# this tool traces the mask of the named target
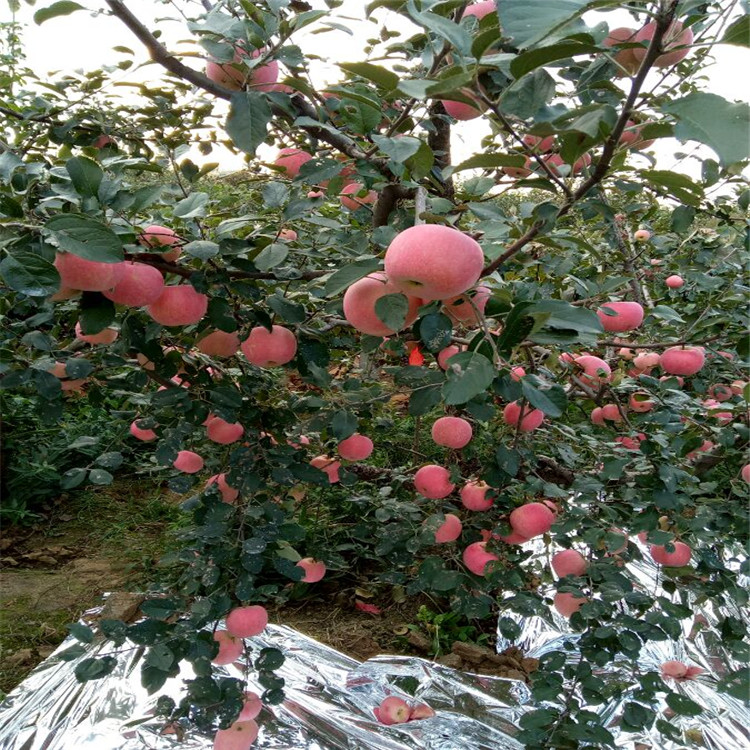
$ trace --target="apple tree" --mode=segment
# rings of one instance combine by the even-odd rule
[[[467,620],[497,620],[504,639],[517,638],[519,617],[566,618],[579,636],[577,660],[561,650],[545,655],[530,685],[542,708],[526,715],[518,738],[530,748],[611,747],[616,741],[599,708],[626,693],[623,732],[656,726],[665,738],[680,739],[679,715],[697,716],[703,707],[672,690],[687,673],[642,671],[637,658],[648,642],[678,640],[703,602],[747,604],[738,576],[747,572],[748,402],[744,308],[750,193],[741,175],[747,160],[748,107],[712,93],[703,73],[718,45],[747,46],[747,19],[734,2],[655,2],[374,0],[363,10],[372,33],[357,61],[336,61],[338,80],[322,89],[311,71],[310,36],[345,34],[351,3],[286,0],[162,3],[192,40],[177,53],[162,41],[167,19],[147,23],[122,0],[106,0],[102,11],[122,21],[118,65],[42,79],[25,67],[17,27],[6,24],[0,99],[0,274],[3,283],[2,390],[35,395],[42,417],[54,424],[65,412],[66,399],[120,396],[123,441],[142,445],[143,467],[183,497],[181,539],[136,624],[101,621],[104,636],[148,647],[141,680],[154,693],[188,661],[195,672],[178,704],[165,697],[158,704],[167,721],[187,718],[202,730],[254,740],[257,698],[216,666],[235,664],[258,678],[266,704],[284,700],[279,650],[252,652],[243,639],[263,632],[267,606],[364,568],[381,589],[429,595]],[[116,447],[64,475],[63,488],[110,483],[123,459]],[[748,661],[743,618],[726,614],[718,624],[733,660]],[[67,651],[81,681],[110,674],[116,658],[86,658],[83,644]],[[211,151],[223,147],[245,156],[245,170],[218,178]],[[646,561],[659,566],[662,594],[644,589],[627,565]],[[700,177],[665,167],[669,148],[691,148]],[[146,64],[152,75],[127,99],[110,84]],[[741,698],[748,671],[732,669],[719,676],[717,690]],[[36,23],[84,10],[78,3],[59,2],[36,9]],[[470,156],[453,158],[461,133],[476,141]],[[598,671],[618,660],[631,668],[604,676]],[[73,626],[81,642],[92,640],[90,628]]]

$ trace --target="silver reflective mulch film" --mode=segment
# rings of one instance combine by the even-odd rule
[[[381,656],[361,663],[287,627],[270,625],[262,637],[247,639],[254,650],[269,646],[280,649],[287,659],[278,673],[286,681],[286,701],[279,706],[265,707],[257,720],[262,729],[253,747],[283,750],[521,750],[524,746],[515,739],[519,718],[534,707],[528,687],[520,681],[461,672],[415,657]],[[0,709],[0,750],[210,750],[214,738],[179,725],[165,728],[163,719],[152,716],[156,698],[148,695],[139,682],[144,649],[126,644],[117,649],[105,642],[91,644],[83,657],[118,654],[118,667],[107,678],[82,684],[73,676],[77,661],[63,662],[55,656],[74,642],[72,637],[36,668],[29,677],[10,694]],[[684,733],[682,743],[669,742],[655,732],[627,733],[619,729],[624,705],[634,697],[627,690],[607,705],[589,707],[604,717],[620,748],[661,750],[700,747],[710,750],[748,750],[750,746],[750,709],[740,701],[716,691],[716,682],[725,674],[740,667],[724,647],[717,627],[722,617],[732,615],[750,623],[750,614],[729,603],[724,609],[708,603],[700,607],[701,615],[685,620],[684,637],[679,641],[649,642],[642,651],[637,667],[641,671],[659,671],[660,663],[674,658],[706,670],[697,679],[679,683],[669,680],[667,686],[699,703],[706,710],[698,717],[673,717],[672,723]],[[538,617],[513,616],[522,630],[516,644],[534,659],[577,639],[563,618],[553,615],[551,622]],[[373,710],[388,694],[428,704],[437,712],[435,717],[395,726],[383,726],[374,719]],[[659,591],[657,566],[646,560],[628,565],[636,580],[651,592]],[[162,691],[179,701],[182,680],[193,677],[187,664],[179,677],[169,680]],[[631,680],[634,665],[624,660],[607,666],[601,674],[622,671]],[[232,666],[224,668],[230,676],[242,677]],[[498,636],[498,650],[511,645]],[[250,682],[249,688],[261,694],[263,689]]]

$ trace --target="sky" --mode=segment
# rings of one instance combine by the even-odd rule
[[[41,75],[53,70],[90,70],[106,65],[114,65],[125,58],[112,49],[121,44],[134,50],[139,63],[147,61],[145,50],[120,21],[105,14],[80,11],[69,16],[56,18],[38,26],[31,20],[35,10],[50,4],[50,0],[38,0],[33,8],[23,4],[16,20],[25,25],[23,36],[27,65]],[[330,17],[355,30],[353,36],[337,29],[315,35],[306,29],[293,37],[306,54],[329,58],[334,62],[350,62],[362,59],[363,40],[377,35],[379,25],[363,20],[365,0],[346,0]],[[717,44],[714,50],[715,63],[703,71],[707,81],[706,90],[732,100],[749,99],[750,91],[746,74],[739,71],[750,71],[750,49]],[[700,158],[714,154],[694,142],[683,144],[673,139],[660,139],[654,149],[659,168],[683,172],[694,178],[700,175]],[[458,163],[476,151],[476,143],[490,131],[488,125],[480,121],[460,123],[453,127],[453,162]],[[182,21],[173,20],[158,24],[164,35],[161,40],[177,55],[196,51],[196,46],[187,41],[192,37]],[[173,8],[147,0],[128,0],[128,7],[151,29],[155,18],[177,15]],[[221,148],[205,158],[195,151],[189,154],[194,161],[218,161],[223,172],[243,169],[243,157]],[[336,65],[314,61],[311,67],[313,78],[321,87],[337,81],[340,75]],[[134,71],[116,71],[113,76],[121,81],[146,80],[158,77],[160,73],[153,63]],[[604,19],[611,26],[633,26],[632,20],[624,10],[605,14],[592,14],[585,19],[591,24]],[[408,30],[408,23],[391,11],[381,9],[377,14],[378,21],[385,22],[389,29]],[[79,0],[87,8],[103,7],[104,3],[97,0]],[[262,146],[258,156],[271,160],[274,149]],[[3,4],[0,14],[0,21],[11,20],[8,6]],[[201,60],[185,57],[186,64],[202,69]],[[311,0],[314,8],[326,8],[322,0]],[[647,166],[647,162],[641,158],[638,166]]]

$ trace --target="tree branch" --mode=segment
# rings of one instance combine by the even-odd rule
[[[662,53],[661,43],[674,18],[678,0],[671,0],[666,9],[655,16],[656,28],[638,72],[632,83],[630,91],[617,121],[605,143],[601,156],[591,174],[568,198],[558,209],[556,220],[568,214],[575,204],[579,201],[595,186],[599,184],[606,175],[621,136],[626,127],[637,98],[648,74],[658,56]],[[483,277],[490,274],[537,236],[546,224],[536,222],[524,235],[517,240],[502,254],[485,268],[482,273]]]
[[[124,23],[147,49],[152,60],[173,74],[218,97],[230,101],[235,92],[216,83],[200,72],[185,65],[167,50],[126,6],[123,0],[105,0],[113,14]],[[382,173],[392,178],[387,166],[387,160],[383,158],[368,158],[367,154],[351,139],[341,133],[336,133],[322,127],[322,122],[321,126],[303,125],[299,127],[314,137],[332,146],[353,159],[366,159]],[[293,95],[292,102],[298,115],[311,118],[319,121],[317,111],[313,105],[303,99],[301,95]],[[289,113],[278,107],[270,105],[275,115],[289,120]]]
[[[415,188],[408,188],[400,184],[391,183],[385,186],[381,192],[374,207],[373,214],[373,227],[376,228],[387,224],[390,215],[396,206],[399,200],[414,197],[416,190]]]
[[[451,164],[451,150],[450,141],[451,127],[448,121],[442,115],[446,114],[441,102],[437,100],[429,108],[430,121],[434,130],[428,132],[428,145],[434,153],[436,165],[440,172]],[[444,197],[452,201],[454,194],[454,188],[452,177],[443,180],[441,176],[440,181]]]

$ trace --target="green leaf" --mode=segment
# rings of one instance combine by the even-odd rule
[[[175,205],[173,212],[174,216],[184,219],[202,217],[206,215],[207,206],[209,198],[208,193],[199,192],[191,194]]]
[[[374,309],[377,317],[381,322],[393,331],[399,331],[403,329],[409,309],[409,301],[405,295],[400,293],[393,293],[381,297],[377,299]]]
[[[96,197],[103,178],[104,174],[100,166],[94,160],[81,156],[72,158],[67,161],[65,166],[71,178],[73,185],[80,196],[88,197]]]
[[[264,185],[261,191],[264,205],[269,208],[277,208],[283,206],[289,195],[289,188],[284,183],[278,182],[269,182]],[[340,170],[341,165],[337,164]]]
[[[355,282],[373,272],[381,269],[381,262],[378,258],[372,257],[368,257],[354,262],[334,272],[327,280],[325,285],[324,294],[327,297],[335,296]]]
[[[11,289],[28,296],[37,297],[46,296],[52,294],[60,288],[60,277],[55,267],[51,262],[36,254],[27,252],[20,252],[13,255],[7,255],[0,263],[0,276]]]
[[[331,421],[331,433],[340,441],[346,439],[356,432],[358,425],[358,418],[352,413],[345,410],[339,410],[334,415]]]
[[[226,123],[226,131],[236,147],[253,157],[259,145],[264,141],[272,114],[266,96],[258,92],[239,92],[232,95],[229,114]]]
[[[686,696],[672,692],[667,695],[666,700],[667,705],[676,713],[681,715],[694,716],[701,714],[704,709],[697,703]]]
[[[504,36],[510,37],[515,47],[522,49],[530,47],[541,40],[548,39],[555,32],[581,15],[591,3],[591,0],[535,0],[531,3],[527,0],[502,0],[498,5],[498,15]]]
[[[66,372],[68,377],[76,379],[86,377],[94,370],[92,363],[83,357],[78,356],[76,357],[72,357],[66,360]]]
[[[441,396],[441,388],[439,384],[414,389],[409,399],[408,412],[411,416],[420,416],[427,413],[440,402]]]
[[[124,258],[122,241],[110,228],[90,217],[79,214],[60,214],[47,221],[44,227],[45,231],[50,233],[60,249],[71,253],[87,260],[108,263],[121,262]]]
[[[122,453],[118,451],[110,451],[102,454],[96,458],[95,463],[107,469],[116,470],[121,466],[124,460],[124,457]]]
[[[664,170],[646,170],[639,172],[640,176],[645,182],[660,186],[679,201],[688,205],[699,206],[702,196],[702,191],[699,185],[690,178],[682,174]]]
[[[484,153],[471,156],[452,169],[452,173],[456,173],[468,169],[489,169],[506,166],[516,167],[520,167],[524,165],[526,160],[525,156],[518,154],[488,154]]]
[[[158,620],[166,620],[176,612],[178,608],[178,604],[175,600],[167,598],[156,598],[145,601],[140,608],[143,614],[150,618]]]
[[[80,662],[75,668],[74,673],[77,679],[81,682],[85,682],[104,677],[111,673],[117,665],[117,661],[114,657],[108,656],[100,658],[87,658]]]
[[[447,380],[443,387],[442,392],[445,403],[449,405],[457,405],[465,403],[486,390],[492,382],[496,373],[491,361],[483,355],[476,352],[463,352],[451,357],[447,374]]]
[[[727,29],[720,43],[729,44],[746,47],[750,46],[750,15],[745,14],[732,23]]]
[[[289,251],[289,247],[281,243],[273,243],[268,245],[255,257],[254,262],[255,266],[262,272],[268,271],[273,268],[281,264],[287,258]]]
[[[202,240],[199,240],[188,243],[181,248],[188,255],[198,258],[202,260],[206,260],[216,256],[219,252],[219,245],[214,242]]]
[[[62,490],[72,489],[82,484],[86,477],[88,471],[84,468],[74,468],[65,472],[60,481],[60,486]]]
[[[521,384],[522,388],[522,392],[531,406],[542,411],[546,415],[555,418],[560,417],[567,408],[568,402],[564,389],[558,385],[554,385],[547,389],[538,389],[529,382],[527,378],[523,378]]]
[[[383,67],[364,62],[358,63],[342,63],[338,66],[343,70],[371,81],[384,90],[390,91],[396,88],[399,82],[399,76]]]
[[[71,635],[79,641],[83,643],[91,643],[94,638],[94,631],[89,627],[79,623],[74,623],[66,626]]]
[[[750,131],[750,104],[743,102],[730,102],[716,94],[696,92],[662,105],[662,110],[678,119],[673,135],[681,141],[694,140],[709,146],[718,156],[723,167],[747,159],[750,155],[750,140],[747,136]]]
[[[407,136],[399,138],[388,138],[377,134],[373,134],[372,139],[379,149],[397,163],[403,163],[409,158],[417,153],[422,143],[419,139]]]
[[[448,42],[458,51],[464,55],[471,55],[472,36],[466,28],[448,19],[426,11],[420,13],[413,0],[407,2],[409,16],[418,24],[431,31]]]
[[[529,314],[529,309],[532,305],[527,302],[522,302],[515,305],[507,316],[504,327],[501,334],[497,340],[497,347],[500,352],[510,352],[513,348],[527,337],[534,327],[535,323],[534,317]]]
[[[528,74],[516,81],[504,91],[500,99],[499,106],[503,113],[513,115],[523,119],[531,118],[546,104],[554,97],[556,88],[555,80],[546,70],[542,69]]]
[[[726,693],[740,700],[746,700],[750,690],[750,667],[742,667],[723,676],[716,687],[721,692]]]
[[[532,315],[543,320],[543,324],[540,330],[531,334],[530,339],[543,343],[543,330],[549,328],[574,332],[577,339],[590,341],[603,332],[603,326],[597,315],[592,311],[582,307],[576,306],[561,300],[546,300],[535,303],[526,309],[526,314]]]
[[[577,41],[570,40],[557,44],[536,49],[520,54],[511,62],[510,71],[516,79],[533,70],[550,62],[586,54],[592,54],[600,52],[598,47]]]
[[[112,474],[102,469],[92,469],[89,474],[89,479],[93,484],[100,485],[110,485],[113,481],[114,478]]]
[[[260,670],[273,671],[278,669],[285,663],[285,658],[283,654],[279,649],[273,648],[264,648],[260,650],[259,655],[254,664],[255,670]]]
[[[86,9],[78,3],[68,0],[61,0],[45,8],[40,9],[36,11],[33,17],[36,24],[40,25],[46,21],[56,17],[68,15],[76,11]]]
[[[305,321],[307,315],[305,307],[282,296],[276,295],[272,295],[266,299],[268,306],[287,323],[294,324],[299,324]]]
[[[85,292],[81,295],[80,306],[80,315],[79,320],[82,332],[86,335],[92,335],[101,332],[115,320],[116,314],[115,306],[113,302],[97,292]]]
[[[432,353],[436,353],[450,344],[453,330],[451,321],[444,313],[431,313],[422,317],[419,321],[419,335],[427,350]]]
[[[583,133],[595,139],[608,134],[614,126],[618,117],[617,111],[609,104],[595,105],[574,110],[570,114],[575,117],[564,125],[564,130]]]

